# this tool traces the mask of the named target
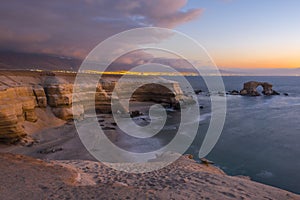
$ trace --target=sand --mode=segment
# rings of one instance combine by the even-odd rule
[[[64,125],[45,129],[37,132],[31,136],[38,142],[30,146],[16,145],[11,146],[7,145],[0,145],[0,168],[1,178],[0,199],[300,199],[298,195],[276,188],[265,185],[249,180],[249,178],[228,176],[220,169],[211,165],[200,164],[186,156],[182,157],[174,163],[162,169],[151,172],[136,174],[117,171],[99,162],[89,154],[80,141],[73,122],[69,122]],[[111,115],[100,115],[99,120],[103,127],[113,127]],[[107,130],[117,141],[117,127],[116,130]],[[152,165],[160,165],[160,159],[157,157],[156,162],[152,161]],[[16,154],[22,154],[27,156],[14,155]],[[43,160],[38,160],[31,157],[34,157]],[[142,165],[138,167],[150,167]]]
[[[141,174],[131,174],[113,170],[98,162],[75,160],[46,162],[41,160],[37,160],[29,157],[9,154],[0,154],[0,171],[1,175],[0,184],[0,199],[89,199],[225,199],[300,199],[300,196],[291,193],[286,191],[251,181],[245,178],[227,176],[220,170],[212,166],[208,166],[199,164],[185,156],[169,166],[160,170]]]

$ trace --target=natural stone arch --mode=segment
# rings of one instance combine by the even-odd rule
[[[244,83],[244,87],[240,92],[241,95],[258,96],[262,95],[257,91],[257,87],[262,86],[263,90],[262,92],[263,94],[268,96],[271,95],[276,95],[280,94],[273,90],[273,85],[267,82],[260,82],[254,81],[251,81]]]

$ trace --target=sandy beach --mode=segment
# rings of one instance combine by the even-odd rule
[[[36,142],[30,146],[18,145],[1,145],[0,153],[1,188],[0,198],[11,199],[300,199],[298,195],[279,189],[251,181],[248,177],[238,176],[228,176],[220,169],[212,165],[200,164],[196,162],[187,155],[182,157],[177,161],[166,167],[152,172],[144,173],[128,173],[115,170],[102,163],[95,160],[83,146],[78,136],[73,121],[60,126],[46,129],[35,133],[31,136]],[[105,127],[113,127],[111,115],[102,115],[101,124]],[[141,167],[151,167],[151,164],[156,165],[160,165],[158,156],[157,160]],[[116,134],[116,130],[108,130],[111,135]],[[27,156],[16,155],[22,154]]]

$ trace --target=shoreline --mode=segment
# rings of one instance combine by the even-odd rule
[[[79,177],[75,185],[80,186],[91,186],[93,187],[105,184],[110,187],[121,186],[132,190],[132,185],[128,184],[124,179],[128,173],[123,172],[119,172],[102,164],[102,163],[95,160],[84,147],[79,140],[74,124],[69,122],[61,126],[39,131],[32,136],[40,141],[38,143],[28,147],[20,145],[1,145],[0,148],[1,155],[5,155],[7,153],[13,153],[16,157],[20,154],[31,157],[34,159],[42,159],[42,161],[56,165],[62,166],[74,172],[74,169]],[[246,181],[245,189],[243,194],[248,193],[247,188],[257,184],[268,187],[271,192],[267,193],[273,196],[273,192],[286,193],[284,196],[293,197],[289,199],[300,199],[299,195],[287,191],[250,180],[249,177],[239,176],[231,176],[227,175],[219,168],[213,165],[200,164],[195,161],[188,158],[187,154],[178,160],[181,161],[183,158],[186,165],[182,166],[182,163],[177,161],[166,167],[153,172],[155,174],[159,171],[168,171],[168,175],[172,175],[171,170],[175,172],[181,168],[198,169],[192,173],[207,173],[207,170],[214,175],[215,173],[223,175],[219,183],[212,184],[213,186],[219,188],[224,184],[224,177],[232,179],[235,181]],[[141,184],[134,184],[133,191],[140,190],[150,190],[156,191],[154,196],[159,196],[156,190],[149,186],[142,188],[136,186]],[[103,115],[102,113],[105,123],[110,124],[112,119],[110,114]],[[111,177],[107,176],[104,178],[98,174],[103,174],[102,169],[113,174]],[[217,197],[228,198],[229,193],[225,193]],[[44,149],[49,149],[49,153],[41,153]],[[200,182],[205,185],[207,184],[211,186],[209,182],[204,181]],[[115,130],[109,130],[110,133],[117,134]],[[60,150],[51,152],[51,149],[58,149],[63,148]],[[195,194],[199,195],[199,192],[193,191],[195,196]],[[231,198],[237,197],[235,192]],[[129,183],[135,182],[133,180],[129,179]],[[147,182],[148,178],[144,180],[139,180]],[[166,186],[170,191],[173,189]],[[188,172],[183,170],[183,174]],[[180,198],[185,197],[180,194]],[[254,198],[259,199],[259,195]],[[122,180],[118,179],[123,176]],[[108,179],[102,183],[101,181]],[[123,174],[121,176],[117,174]],[[159,182],[161,180],[155,180]]]
[[[20,122],[28,135],[24,140],[23,145],[0,145],[0,153],[4,160],[7,155],[12,158],[13,163],[15,158],[21,162],[28,160],[30,165],[35,166],[36,162],[51,166],[50,168],[57,166],[70,170],[73,175],[69,177],[76,186],[72,187],[66,186],[67,190],[76,190],[80,198],[81,192],[86,193],[86,197],[90,197],[89,191],[98,196],[99,193],[90,188],[80,191],[77,186],[98,187],[102,187],[104,192],[108,184],[110,192],[114,193],[116,187],[121,187],[120,191],[131,191],[132,197],[137,197],[140,193],[142,196],[152,190],[154,197],[164,197],[173,198],[172,194],[176,193],[178,198],[183,199],[189,194],[196,199],[200,195],[204,195],[202,197],[225,199],[230,198],[242,198],[246,199],[253,198],[258,199],[264,195],[269,198],[274,199],[280,196],[283,198],[300,199],[299,196],[290,192],[251,181],[244,177],[232,176],[227,175],[217,167],[210,165],[206,166],[198,163],[184,156],[174,163],[162,169],[153,172],[147,173],[143,179],[133,176],[135,178],[128,178],[129,175],[108,168],[94,159],[84,147],[80,140],[73,122],[55,116],[52,109],[63,108],[60,106],[56,107],[52,107],[47,104],[43,107],[36,107],[34,104],[29,111],[37,116],[37,120],[28,121],[24,120]],[[102,113],[98,115],[98,123],[106,132],[110,139],[128,150],[139,150],[139,145],[143,145],[139,141],[129,140],[120,134],[119,130],[110,114]],[[19,86],[25,83],[37,84],[41,82],[41,77],[30,78],[25,75],[18,75],[10,77],[11,75],[4,77],[11,81],[12,87]],[[147,113],[149,106],[135,102],[133,107],[130,111],[138,110],[140,112]],[[33,179],[34,177],[27,177],[26,172],[23,168],[15,163],[16,167],[21,169],[17,172],[22,179]],[[236,191],[234,181],[241,183],[243,188],[241,191]],[[153,155],[145,160],[159,160],[159,156]],[[72,76],[63,77],[67,82],[71,82],[73,78]],[[90,119],[87,113],[83,114],[87,117],[82,119],[88,123]],[[162,187],[159,183],[163,182],[166,176],[168,181]],[[8,165],[1,163],[0,167],[4,169]],[[64,90],[62,90],[61,98],[70,94],[65,95]],[[16,154],[23,154],[34,158],[29,158],[25,156],[21,156]],[[49,96],[40,96],[49,101]],[[209,174],[209,180],[205,175],[203,180],[203,174]],[[60,193],[63,196],[70,193]],[[3,85],[6,89],[10,85]],[[145,122],[149,119],[144,119],[140,120]],[[151,141],[159,140],[159,138],[155,138]],[[192,173],[197,177],[190,177]],[[8,168],[11,172],[12,173],[14,169]],[[11,189],[16,189],[13,184]],[[22,190],[22,194],[28,192]],[[69,107],[64,108],[67,112]],[[13,153],[14,155],[2,153]],[[103,177],[106,172],[108,176]],[[43,160],[37,161],[35,158]],[[58,97],[57,102],[61,101]],[[18,117],[22,118],[21,113]],[[187,180],[181,181],[187,177]],[[145,187],[139,187],[144,184]],[[3,190],[9,189],[4,187]],[[105,91],[109,94],[109,90]],[[77,196],[69,198],[77,198]],[[27,165],[23,163],[24,167]],[[22,184],[22,182],[16,184]]]

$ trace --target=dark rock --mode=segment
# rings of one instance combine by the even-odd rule
[[[60,147],[58,148],[49,148],[38,151],[38,153],[43,154],[47,154],[54,153],[58,151],[62,151],[64,149]]]
[[[272,95],[279,95],[281,94],[276,91],[274,89]]]
[[[214,164],[214,162],[209,160],[205,158],[201,158],[200,160],[202,164],[206,164],[206,165],[210,164]]]
[[[131,118],[136,117],[143,115],[144,114],[139,111],[138,110],[130,112],[130,116]]]
[[[239,91],[235,90],[231,91],[229,91],[229,94],[232,95],[239,95],[241,93]]]
[[[116,130],[116,128],[112,127],[106,127],[102,128],[102,130]]]
[[[174,104],[170,107],[172,107],[176,110],[180,110],[181,106],[180,108],[180,103],[178,102]]]
[[[284,96],[289,96],[289,94],[288,93],[284,93]]]
[[[203,91],[200,89],[196,90],[194,90],[195,94],[197,94],[197,95],[201,93]]]

